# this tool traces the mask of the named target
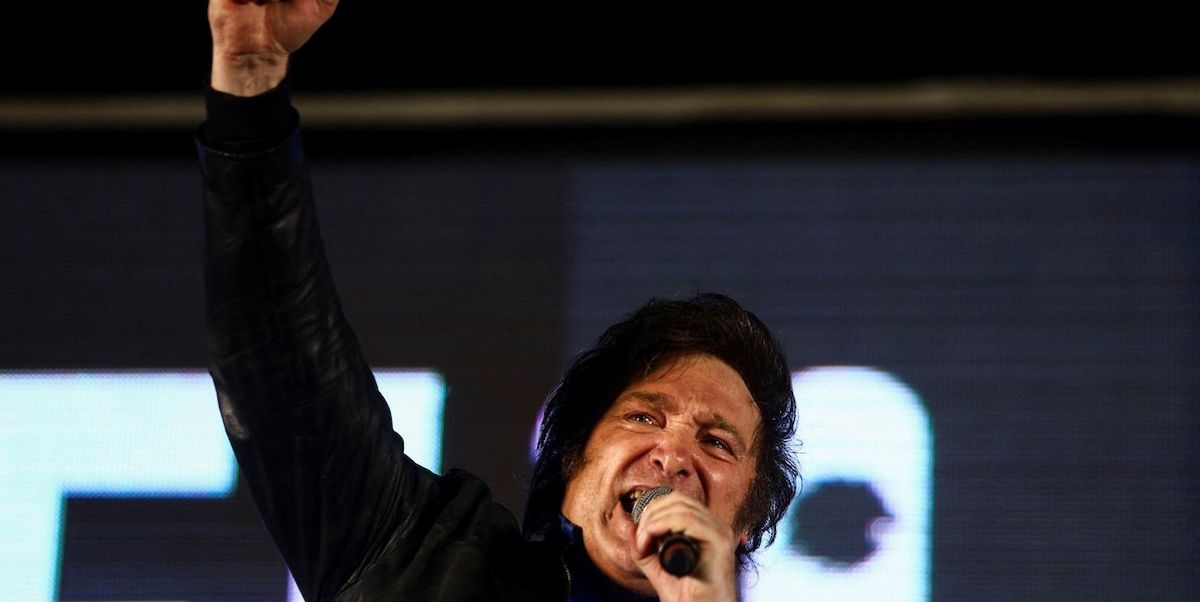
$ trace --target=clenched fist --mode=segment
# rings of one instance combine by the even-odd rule
[[[338,4],[337,0],[209,0],[208,15],[213,43],[211,85],[215,90],[242,96],[250,96],[270,90],[279,84],[286,75],[288,57],[305,43],[332,15]]]

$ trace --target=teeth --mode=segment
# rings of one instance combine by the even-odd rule
[[[644,492],[644,490],[635,490],[631,495],[630,497],[631,501],[636,501]]]

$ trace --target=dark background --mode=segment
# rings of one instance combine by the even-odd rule
[[[1059,116],[696,123],[635,127],[320,129],[307,137],[333,270],[370,361],[380,367],[434,367],[449,384],[443,465],[477,471],[513,509],[522,507],[529,423],[568,358],[602,328],[649,297],[715,289],[733,294],[780,333],[795,369],[816,365],[869,365],[893,372],[924,398],[932,416],[936,446],[932,580],[935,600],[1053,599],[1071,594],[1103,599],[1196,599],[1200,591],[1198,339],[1200,332],[1200,166],[1194,117],[1118,112]],[[1111,36],[1060,36],[1059,44],[997,43],[962,28],[954,40],[916,35],[817,35],[826,22],[741,25],[735,18],[722,29],[607,16],[547,29],[520,15],[461,17],[349,2],[295,62],[297,91],[479,90],[786,83],[899,85],[922,80],[1144,81],[1197,75],[1196,61],[1164,35],[1150,46]],[[89,130],[0,131],[0,283],[0,369],[190,368],[204,366],[199,183],[188,129]],[[242,487],[232,500],[68,500],[60,594],[66,599],[280,599],[283,570]],[[57,98],[199,93],[208,63],[202,2],[125,7],[69,7],[69,19],[46,7],[18,8],[9,26],[28,29],[3,41],[7,72],[0,90],[7,97]]]
[[[660,87],[710,83],[825,82],[893,83],[932,78],[1130,78],[1197,75],[1200,67],[1185,19],[1167,13],[1131,12],[1057,15],[1049,10],[1027,15],[1017,11],[973,17],[952,10],[926,14],[917,9],[832,12],[814,7],[773,11],[682,11],[677,7],[597,7],[586,17],[548,8],[525,12],[509,7],[488,9],[352,1],[342,2],[330,26],[303,48],[296,69],[307,90],[383,90],[469,88],[639,86]],[[13,93],[151,93],[191,91],[204,83],[209,58],[205,2],[190,0],[180,2],[80,3],[67,6],[28,2],[5,12],[9,33],[0,39],[6,62],[1,90]]]

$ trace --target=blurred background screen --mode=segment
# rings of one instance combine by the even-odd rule
[[[388,400],[423,412],[396,425],[434,468],[474,471],[520,517],[537,412],[568,361],[611,324],[649,299],[713,291],[729,294],[768,323],[788,350],[800,411],[798,458],[805,485],[756,571],[745,576],[746,599],[874,600],[1199,599],[1200,590],[1200,161],[1200,70],[1167,47],[1125,52],[977,50],[818,55],[779,42],[725,51],[682,37],[638,35],[601,58],[583,51],[591,36],[524,30],[507,46],[496,32],[457,31],[437,20],[421,32],[402,11],[349,4],[296,60],[294,80],[328,252],[346,311],[376,372],[400,378]],[[19,600],[288,600],[288,575],[231,460],[205,365],[201,188],[191,137],[201,120],[208,43],[202,8],[162,6],[141,39],[159,49],[135,64],[117,59],[141,48],[117,14],[90,15],[109,29],[72,25],[65,36],[88,51],[71,62],[19,61],[0,93],[0,458],[0,598]]]

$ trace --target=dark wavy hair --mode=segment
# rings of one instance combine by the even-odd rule
[[[681,300],[653,299],[624,320],[608,328],[591,347],[576,357],[566,371],[560,384],[550,394],[544,411],[525,522],[526,537],[540,539],[558,527],[565,488],[582,462],[584,449],[594,426],[623,390],[633,381],[647,376],[666,363],[683,355],[702,353],[720,358],[741,376],[760,411],[761,425],[754,438],[758,469],[745,502],[738,515],[739,526],[749,529],[748,542],[737,549],[739,568],[747,567],[750,553],[761,546],[765,534],[768,545],[774,540],[777,523],[783,518],[796,491],[797,467],[789,444],[795,428],[795,403],[788,366],[782,348],[763,323],[727,296],[709,293]]]

